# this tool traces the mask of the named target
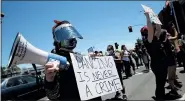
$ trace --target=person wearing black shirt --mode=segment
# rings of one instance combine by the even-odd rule
[[[121,60],[122,58],[122,53],[116,49],[115,51],[114,48],[112,45],[108,45],[107,48],[107,52],[108,52],[107,56],[113,56],[116,66],[116,68],[118,72],[119,77],[123,88],[123,90],[121,90],[121,93],[118,91],[116,93],[115,98],[119,98],[119,97],[121,94],[122,93],[123,94],[122,98],[123,100],[127,100],[127,97],[125,93],[125,87],[123,83],[122,70],[123,72],[123,61]]]
[[[167,75],[167,70],[168,66],[165,61],[166,55],[164,48],[163,41],[160,40],[160,36],[162,32],[161,33],[161,29],[160,25],[152,23],[150,20],[149,13],[147,12],[145,12],[145,14],[147,21],[147,26],[146,26],[141,29],[141,33],[143,41],[144,44],[151,58],[151,69],[153,72],[155,76],[156,84],[156,88],[155,92],[156,100],[164,100],[165,98],[165,86]]]
[[[54,61],[55,62],[48,62],[45,66],[45,81],[44,88],[45,86],[46,96],[51,100],[69,101],[73,100],[78,101],[80,101],[80,98],[78,89],[76,81],[74,72],[70,55],[70,53],[74,53],[73,50],[76,47],[77,43],[77,38],[83,39],[81,38],[83,38],[71,24],[67,21],[59,21],[55,20],[56,25],[52,28],[54,43],[55,49],[52,50],[52,54],[53,53],[66,57],[68,62],[70,63],[69,67],[66,67],[65,70],[61,70],[57,65],[58,62]],[[96,98],[90,100],[94,100],[101,101],[101,97],[98,97]]]
[[[164,44],[165,48],[165,51],[167,55],[166,60],[168,61],[166,61],[168,65],[168,80],[170,85],[171,91],[170,93],[180,98],[182,96],[178,94],[177,90],[178,90],[176,86],[175,87],[176,73],[176,67],[177,67],[175,56],[175,51],[178,52],[180,51],[180,49],[177,42],[178,42],[177,39],[178,34],[175,28],[175,25],[173,23],[169,24],[169,26],[168,31],[171,32],[167,34],[166,35],[167,31],[162,34],[164,35],[161,35],[161,39],[165,39],[163,38],[167,36],[168,38]],[[173,48],[174,45],[174,50]]]

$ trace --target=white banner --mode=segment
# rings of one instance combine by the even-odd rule
[[[162,25],[162,24],[158,17],[153,11],[150,7],[146,6],[141,4],[142,8],[143,6],[144,11],[149,13],[150,20],[156,24]]]
[[[91,57],[73,54],[74,53],[70,53],[75,74],[79,92],[81,100],[87,100],[101,96],[115,92],[123,89],[118,75],[114,60],[112,56],[96,57]]]

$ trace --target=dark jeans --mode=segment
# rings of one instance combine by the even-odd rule
[[[131,76],[131,72],[130,67],[131,69],[130,62],[128,61],[124,61],[123,59],[123,61],[125,68],[125,73],[126,77],[127,77]]]
[[[132,67],[133,71],[135,71],[135,64],[132,62],[130,62],[130,64]]]
[[[137,68],[139,67],[139,58],[133,58],[135,59]]]
[[[148,71],[149,69],[149,63],[145,63],[145,66]]]
[[[161,100],[165,99],[165,86],[167,75],[167,66],[166,66],[162,64],[157,64],[159,65],[151,66],[151,68],[155,76],[156,80],[156,90],[155,91],[156,99]]]
[[[120,80],[123,88],[122,93],[125,94],[125,87],[124,87],[122,74],[123,68],[123,63],[116,63],[116,66]]]
[[[138,65],[143,65],[142,58],[141,54],[139,57],[140,64]]]

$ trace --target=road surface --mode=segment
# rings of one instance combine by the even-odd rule
[[[145,67],[140,67],[140,68],[136,70],[136,75],[134,75],[131,77],[127,79],[124,79],[124,84],[126,88],[126,94],[128,98],[128,100],[155,100],[152,98],[155,94],[155,78],[151,70],[149,73],[144,73]],[[183,86],[182,86],[180,91],[178,91],[182,96],[183,97],[178,100],[185,100],[185,73],[183,74],[179,73],[179,71],[183,69],[183,68],[178,67],[180,68],[177,69],[177,74],[179,78],[178,81],[182,82]],[[111,93],[113,94],[107,94],[109,95],[102,96],[102,100],[110,99],[114,97],[115,95],[115,93]],[[45,98],[39,99],[42,100],[47,100],[47,97],[43,97]],[[169,99],[174,99],[175,101],[175,98],[169,96]],[[168,91],[170,90],[166,89],[166,93],[170,92]],[[168,86],[168,83],[166,83],[166,86]]]

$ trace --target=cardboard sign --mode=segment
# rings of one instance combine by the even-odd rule
[[[115,92],[123,89],[118,75],[114,60],[112,56],[96,57],[91,57],[79,55],[71,53],[70,54],[76,78],[77,86],[78,84],[78,89],[80,96],[81,100],[87,100],[101,96]]]
[[[142,8],[143,6],[144,11],[149,13],[150,20],[156,24],[162,25],[162,24],[158,17],[153,11],[151,8],[141,4]]]

